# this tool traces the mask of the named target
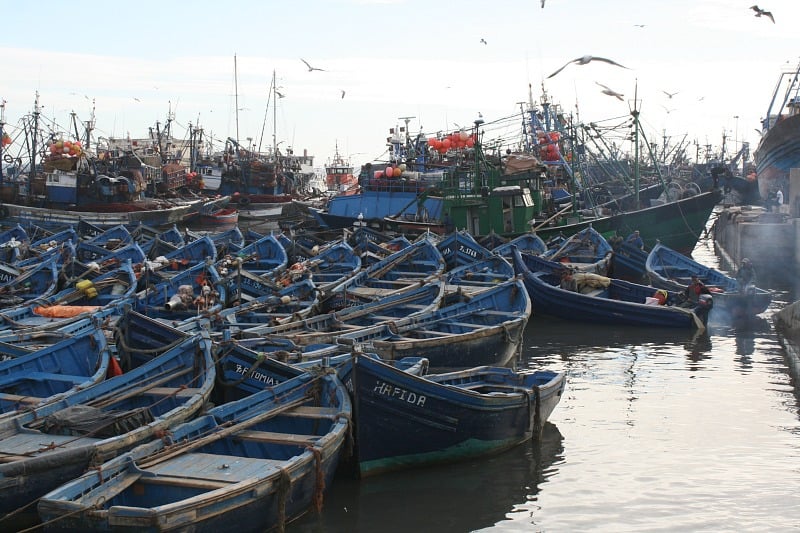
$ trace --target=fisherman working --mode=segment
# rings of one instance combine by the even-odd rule
[[[698,303],[701,294],[711,294],[709,290],[697,275],[691,275],[691,283],[686,288],[683,293],[684,299],[683,306],[692,307]]]
[[[739,269],[736,274],[736,278],[738,283],[739,292],[745,292],[748,287],[755,284],[755,273],[754,268],[751,262],[748,258],[743,258]]]
[[[644,249],[644,243],[642,238],[641,238],[639,230],[636,230],[626,238],[625,242],[630,244],[642,250]]]
[[[561,272],[561,277],[560,288],[573,292],[577,292],[578,290],[577,281],[575,280],[571,271],[566,269]]]
[[[624,242],[624,239],[619,235],[617,231],[615,231],[614,235],[607,239],[613,250],[617,251],[622,243]]]

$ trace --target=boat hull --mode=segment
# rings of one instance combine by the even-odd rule
[[[789,175],[789,170],[800,166],[800,115],[795,115],[778,120],[763,136],[754,154],[758,179],[759,193],[762,198],[767,198],[771,189],[781,187],[785,193]]]
[[[81,220],[100,227],[108,227],[120,225],[132,226],[142,224],[156,227],[175,224],[184,222],[197,215],[198,211],[203,204],[203,200],[192,200],[192,201],[165,209],[149,209],[130,211],[125,211],[122,203],[116,211],[111,206],[109,211],[81,211],[32,207],[6,203],[1,206],[5,222],[16,222],[24,225],[29,224],[49,228],[61,229],[68,226],[76,226]]]
[[[691,281],[691,275],[696,275],[711,290],[714,303],[712,317],[719,317],[725,319],[738,319],[757,315],[765,311],[771,302],[771,292],[753,285],[742,289],[737,280],[717,270],[701,264],[660,244],[648,254],[645,265],[647,275],[651,285],[672,291],[683,291]]]
[[[354,404],[358,467],[361,478],[389,471],[468,459],[501,452],[537,436],[563,394],[565,379],[563,373],[540,372],[536,383],[518,381],[515,393],[510,391],[510,387],[500,394],[471,390],[468,382],[486,371],[497,377],[495,382],[510,385],[513,381],[511,369],[502,369],[496,372],[484,367],[460,372],[457,379],[445,379],[446,374],[428,378],[415,376],[363,355],[356,355],[353,362]]]
[[[533,303],[534,313],[555,316],[566,320],[623,326],[684,328],[705,327],[701,320],[690,310],[674,306],[648,305],[644,303],[646,296],[652,295],[655,289],[651,287],[608,278],[608,284],[602,294],[594,295],[559,288],[556,273],[544,270],[533,271],[528,262],[539,258],[525,258],[516,250],[514,256],[514,268],[521,275]]]
[[[539,227],[534,230],[545,241],[560,234],[569,236],[590,226],[607,238],[615,234],[625,236],[639,229],[647,249],[652,248],[659,241],[672,248],[684,253],[691,253],[704,231],[710,215],[720,199],[720,191],[711,191],[669,203],[606,217],[569,224]]]

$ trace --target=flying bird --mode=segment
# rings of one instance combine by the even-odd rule
[[[647,25],[643,24],[634,24],[634,26],[639,28],[643,28]]]
[[[342,100],[345,96],[345,90],[341,90],[341,98]]]
[[[775,22],[774,18],[771,12],[761,9],[758,5],[754,5],[749,8],[755,12],[755,17],[761,17],[762,15],[769,18],[774,24]]]
[[[480,43],[481,43],[485,45],[487,45],[488,44],[486,40],[483,38],[480,39]]]
[[[544,8],[545,6],[545,1],[547,0],[541,0],[541,8]]]
[[[670,99],[672,99],[675,95],[679,94],[679,92],[675,92],[671,93],[662,90],[663,93]]]
[[[132,98],[137,102],[141,102],[139,101],[141,100],[135,97]]]
[[[623,97],[624,95],[615,91],[604,85],[598,82],[595,82],[597,85],[603,88],[602,93],[607,95],[616,97],[618,100],[623,101]]]
[[[667,108],[667,107],[662,105],[661,107],[665,110],[667,114],[669,114],[673,111],[675,111],[675,109],[673,108]]]
[[[628,68],[612,60],[600,57],[596,57],[589,55],[585,55],[581,57],[568,62],[552,74],[548,76],[548,79],[553,77],[560,73],[564,68],[573,63],[579,65],[585,65],[593,61],[600,61],[623,68]]]
[[[305,60],[301,58],[301,61],[308,67],[308,71],[311,72],[316,70],[317,71],[325,71],[324,69],[313,67]]]

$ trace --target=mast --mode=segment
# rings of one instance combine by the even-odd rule
[[[236,134],[236,138],[237,146],[239,143],[239,122],[238,113],[239,109],[238,100],[238,81],[237,58],[235,53],[234,56],[234,72],[235,94],[235,118]]]
[[[633,110],[630,112],[633,118],[634,132],[634,184],[635,202],[638,209],[639,204],[639,188],[640,173],[639,160],[639,126],[640,128],[638,117],[639,117],[638,102],[638,82],[635,86],[634,102]]]
[[[276,137],[277,111],[277,103],[276,96],[277,98],[276,90],[277,92],[276,83],[276,74],[274,69],[273,72],[272,86],[273,116],[273,157],[275,157],[277,162],[277,142]]]
[[[37,146],[36,146],[38,131],[38,120],[40,112],[39,109],[39,94],[37,90],[35,94],[34,114],[33,112],[34,117],[31,146],[31,163],[28,175],[27,194],[29,201],[32,194],[32,189],[36,166],[36,156]]]

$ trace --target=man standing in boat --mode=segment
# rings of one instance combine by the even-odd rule
[[[625,242],[630,244],[642,250],[644,249],[644,244],[643,240],[640,235],[640,231],[637,229],[631,234],[626,238]]]
[[[755,272],[751,261],[747,258],[743,258],[740,267],[736,273],[736,277],[739,291],[743,293],[746,292],[747,288],[755,285]]]

